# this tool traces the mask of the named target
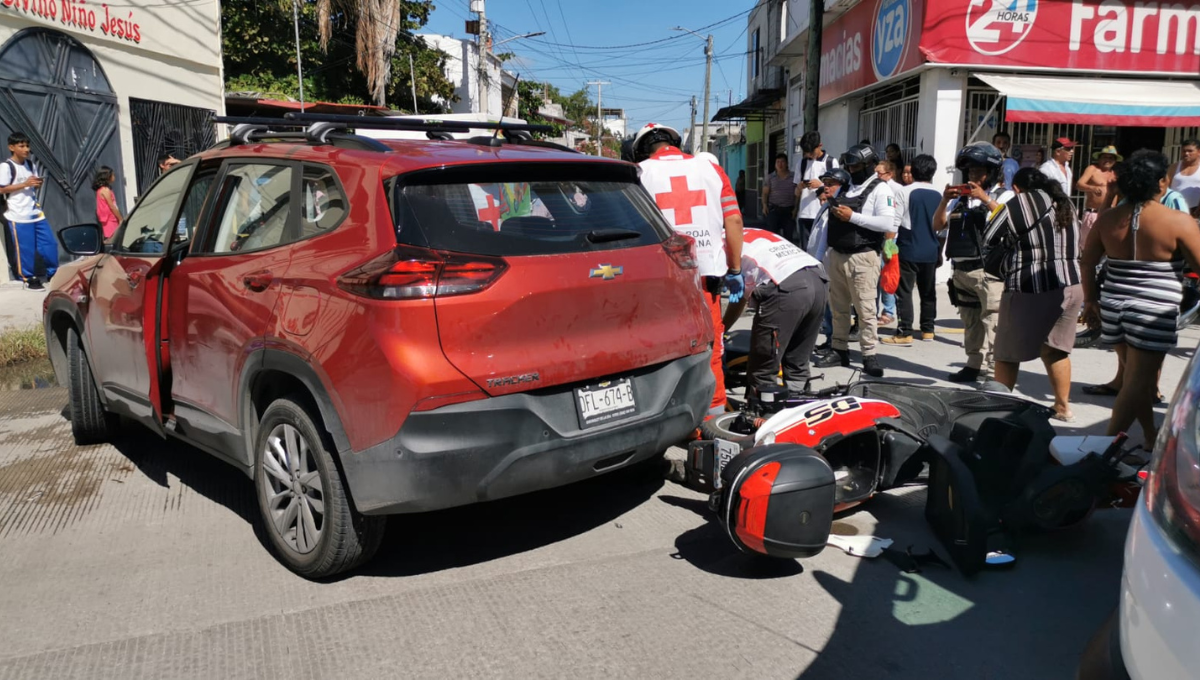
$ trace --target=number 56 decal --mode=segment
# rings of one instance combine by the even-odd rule
[[[833,418],[834,414],[844,414],[863,409],[857,398],[849,397],[839,400],[816,405],[804,413],[804,423],[809,428]]]

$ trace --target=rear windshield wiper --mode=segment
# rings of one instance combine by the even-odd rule
[[[595,243],[601,243],[640,238],[642,233],[634,230],[624,229],[605,229],[589,231],[586,235],[586,239],[590,242]]]

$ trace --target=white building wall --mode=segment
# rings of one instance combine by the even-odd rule
[[[165,4],[151,0],[127,0],[126,4],[108,6],[97,4],[81,5],[96,13],[97,28],[90,29],[62,23],[61,4],[46,5],[55,7],[57,16],[52,18],[18,10],[20,3],[0,8],[0,45],[27,28],[46,28],[69,34],[89,50],[104,70],[118,101],[118,126],[122,163],[120,180],[125,189],[126,207],[132,206],[137,191],[136,166],[130,110],[130,97],[214,110],[219,116],[224,113],[223,71],[221,57],[219,6],[216,0],[198,0],[185,5]],[[100,30],[107,9],[110,18],[124,20],[131,29],[136,24],[136,41]]]
[[[917,140],[920,152],[931,155],[939,162],[939,169],[933,180],[934,186],[941,186],[954,181],[953,171],[954,161],[961,143],[961,131],[963,127],[963,101],[966,84],[966,75],[960,71],[955,75],[951,75],[951,69],[935,68],[922,72],[919,99]]]
[[[488,67],[486,104],[480,107],[478,80],[479,73],[478,66],[479,53],[476,43],[447,36],[427,34],[418,36],[447,55],[444,71],[447,78],[454,86],[458,102],[440,102],[453,113],[477,113],[484,110],[489,117],[499,118],[503,108],[502,68],[492,54],[487,57]]]

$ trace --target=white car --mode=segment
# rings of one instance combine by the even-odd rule
[[[1200,620],[1200,417],[1200,364],[1193,358],[1168,411],[1154,448],[1149,477],[1135,512],[1126,543],[1119,609],[1090,642],[1077,676],[1082,679],[1101,678],[1133,678],[1137,680],[1174,680],[1200,677],[1200,637],[1196,636]]]

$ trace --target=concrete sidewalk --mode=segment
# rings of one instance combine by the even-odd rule
[[[42,317],[42,306],[47,292],[27,290],[20,282],[5,282],[0,285],[0,332],[13,328],[20,328],[40,325]]]

